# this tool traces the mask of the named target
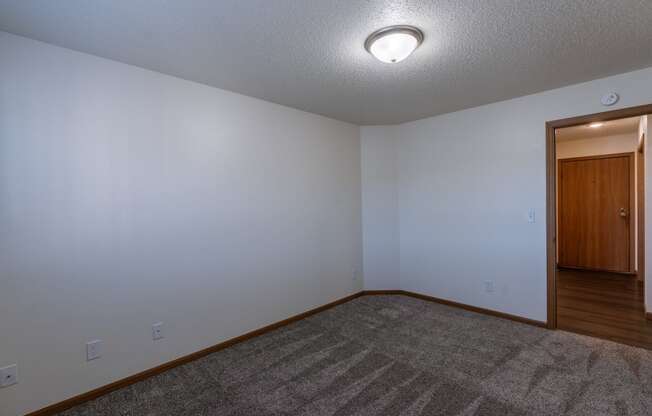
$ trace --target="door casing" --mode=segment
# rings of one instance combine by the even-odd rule
[[[597,122],[613,120],[622,118],[642,116],[652,114],[652,104],[645,105],[563,119],[549,121],[545,123],[546,133],[546,219],[547,223],[546,232],[547,270],[547,328],[552,329],[557,329],[556,268],[556,219],[557,215],[556,208],[556,168],[555,129],[569,127]]]

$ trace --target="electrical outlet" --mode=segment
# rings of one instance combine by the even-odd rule
[[[490,281],[484,281],[484,286],[485,292],[489,293],[493,293],[494,291],[494,282],[489,280]]]
[[[86,345],[87,361],[89,361],[97,359],[101,357],[101,351],[102,341],[100,340],[95,340],[88,342]]]
[[[16,384],[18,381],[17,366],[18,365],[14,364],[6,367],[0,368],[0,387],[7,387]]]
[[[534,208],[530,208],[528,212],[528,222],[531,223],[535,223],[535,210]]]
[[[152,325],[152,336],[153,340],[159,340],[163,338],[164,338],[163,329],[163,322],[159,322]]]

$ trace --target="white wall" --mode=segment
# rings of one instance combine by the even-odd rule
[[[362,155],[362,180],[364,184],[362,192],[363,220],[364,283],[365,289],[370,290],[397,289],[399,285],[400,272],[399,268],[398,223],[397,152],[395,134],[391,126],[366,127],[361,130],[361,145],[365,149]]]
[[[644,191],[644,196],[645,214],[644,218],[645,238],[645,291],[646,312],[652,313],[652,214],[652,168],[650,167],[652,162],[652,155],[648,126],[650,115],[641,117],[639,128],[639,139],[644,133],[645,137],[644,147],[643,145],[645,162],[644,171],[645,182]]]
[[[392,127],[395,143],[386,144],[387,152],[396,147],[398,160],[397,178],[386,181],[398,181],[398,232],[400,277],[397,283],[403,289],[539,320],[546,321],[546,213],[545,121],[652,103],[652,68],[633,72],[408,123]],[[362,127],[364,161],[374,135],[381,135],[386,143],[384,132]],[[609,91],[618,91],[622,98],[617,105],[606,109],[600,103],[600,96]],[[489,294],[484,291],[484,280],[495,281],[495,291]],[[529,224],[526,215],[531,207],[536,210],[536,223]],[[365,205],[365,212],[375,208]],[[363,180],[363,190],[369,185]]]
[[[18,362],[20,384],[0,390],[0,415],[18,415],[56,402],[361,290],[362,282],[352,279],[352,270],[362,268],[360,162],[359,127],[186,81],[0,32],[0,367]],[[85,342],[97,338],[104,340],[104,357],[85,363]],[[151,339],[151,324],[164,321],[165,339],[155,343]]]
[[[583,139],[563,141],[558,141],[556,147],[556,155],[557,159],[612,154],[635,152],[638,148],[638,140],[636,132],[629,134],[624,134],[612,135],[587,139]]]

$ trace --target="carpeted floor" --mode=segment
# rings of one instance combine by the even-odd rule
[[[388,415],[402,416],[463,415],[652,415],[652,352],[610,342],[559,331],[551,331],[402,296],[365,296],[291,325],[177,368],[63,413],[67,416],[96,415],[176,415],[247,415],[260,416],[283,415],[339,416]]]

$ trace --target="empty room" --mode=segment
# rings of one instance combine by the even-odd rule
[[[652,415],[652,267],[652,216],[649,121],[652,116],[652,0],[376,0],[0,0],[0,416],[401,416]]]

